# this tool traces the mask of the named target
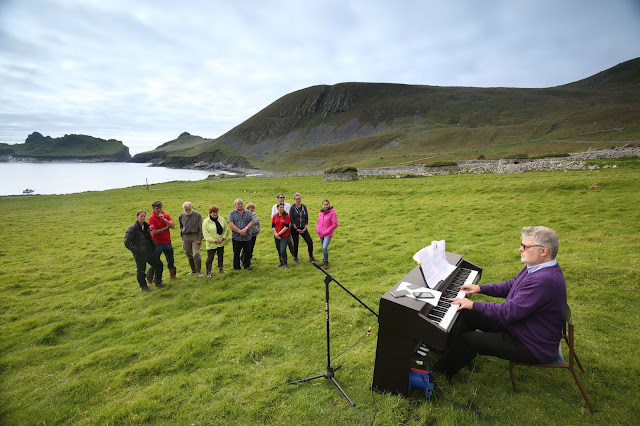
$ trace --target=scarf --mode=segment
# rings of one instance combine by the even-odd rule
[[[218,235],[222,235],[223,231],[223,227],[221,225],[218,220],[218,218],[216,218],[214,219],[210,214],[210,219],[216,224],[216,228],[217,232]]]

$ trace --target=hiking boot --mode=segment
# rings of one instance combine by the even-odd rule
[[[144,292],[150,292],[150,290],[148,286],[146,285],[142,286],[141,285],[141,290]]]
[[[177,274],[177,268],[173,267],[175,268],[169,268],[170,278],[173,279],[179,279],[176,274]]]
[[[315,258],[313,256],[309,258],[309,262],[315,262]]]
[[[323,265],[324,269],[329,269],[329,262],[327,261],[325,261]]]
[[[157,282],[159,283],[155,283],[155,286],[158,288],[164,288],[165,286],[166,285],[162,282]]]

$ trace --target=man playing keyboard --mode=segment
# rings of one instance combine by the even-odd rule
[[[542,226],[522,228],[521,261],[527,265],[513,279],[500,283],[480,285],[466,284],[460,287],[467,295],[477,293],[506,299],[503,303],[494,303],[474,301],[466,298],[449,299],[462,311],[451,333],[450,344],[433,367],[436,372],[444,373],[449,379],[460,369],[469,363],[479,353],[517,362],[534,363],[546,363],[557,357],[567,300],[565,280],[561,269],[555,259],[558,251],[559,241],[554,229]]]

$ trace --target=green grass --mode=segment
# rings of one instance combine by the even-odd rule
[[[301,192],[306,205],[317,212],[322,199],[329,198],[336,209],[340,223],[330,247],[331,275],[377,312],[379,298],[414,266],[411,255],[434,239],[446,239],[448,249],[483,267],[482,284],[510,278],[519,270],[519,231],[524,225],[543,224],[555,228],[562,240],[558,260],[564,269],[576,327],[577,351],[587,371],[580,376],[598,413],[591,416],[569,372],[519,368],[516,372],[520,393],[513,395],[504,360],[480,356],[450,384],[438,383],[449,399],[465,403],[471,400],[484,414],[511,424],[637,424],[640,366],[634,353],[640,345],[639,283],[640,160],[615,160],[619,167],[589,171],[539,172],[516,175],[461,175],[407,179],[363,179],[353,182],[322,182],[321,176],[288,178],[252,178],[155,185],[149,192],[141,187],[71,195],[0,198],[1,227],[0,268],[0,424],[370,424],[375,412],[369,387],[374,369],[377,329],[337,360],[337,380],[358,406],[353,410],[326,379],[291,387],[286,381],[323,373],[326,361],[323,275],[306,261],[285,271],[276,268],[277,257],[267,222],[276,194]],[[136,286],[134,261],[123,245],[123,236],[139,208],[149,209],[153,199],[163,200],[166,211],[176,218],[185,199],[203,214],[215,202],[226,217],[237,197],[256,203],[264,231],[258,238],[253,272],[231,270],[232,247],[225,249],[226,274],[209,279],[185,277],[147,295]],[[452,424],[490,423],[441,399],[425,401],[418,391],[408,398],[375,394],[376,424]],[[341,289],[331,284],[332,356],[337,356],[363,336],[376,319]],[[179,243],[179,231],[172,231],[179,277],[187,271],[188,265]]]

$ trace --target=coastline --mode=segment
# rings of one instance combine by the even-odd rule
[[[25,189],[34,189],[33,195],[54,195],[106,190],[120,188],[151,185],[175,181],[203,181],[213,174],[224,173],[220,170],[197,170],[158,168],[152,168],[145,164],[125,162],[54,161],[56,162],[8,162],[0,163],[0,195],[22,195]]]
[[[67,163],[71,162],[78,163],[102,163],[106,162],[123,163],[130,162],[125,160],[102,157],[88,158],[68,157],[58,157],[54,158],[50,157],[18,157],[10,155],[0,156],[0,163]]]

